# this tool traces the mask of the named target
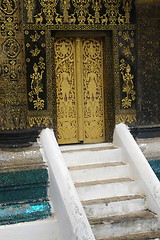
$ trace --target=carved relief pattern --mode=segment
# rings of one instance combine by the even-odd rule
[[[13,0],[1,0],[0,5],[0,9],[3,13],[7,15],[11,15],[14,14],[14,13],[17,9],[17,1]]]
[[[107,0],[64,0],[54,0],[56,1],[48,0],[25,0],[26,23],[46,24],[51,25],[60,25],[64,24],[75,25],[91,25],[95,24],[110,25],[119,25],[130,24],[134,22],[134,20],[131,16],[134,9],[134,0],[113,0],[115,1]]]
[[[26,66],[27,76],[28,82],[27,80],[28,90],[28,102],[29,110],[41,110],[46,109],[46,68],[45,49],[45,45],[46,47],[45,40],[45,32],[43,31],[25,31],[25,42],[26,62]]]
[[[83,71],[82,69],[83,79],[84,104],[84,126],[85,138],[93,139],[97,139],[104,138],[104,108],[103,85],[103,65],[102,44],[100,40],[101,39],[84,39],[82,42],[83,65]]]
[[[135,32],[132,30],[122,30],[120,31],[114,31],[113,34],[113,49],[114,57],[113,55],[114,65],[114,74],[115,102],[115,122],[118,123],[123,122],[128,123],[132,123],[136,121],[136,94],[135,89],[136,89],[135,66]]]
[[[0,129],[5,130],[21,129],[27,127],[27,109],[26,86],[26,81],[24,67],[23,40],[24,42],[21,26],[22,19],[21,18],[21,5],[19,1],[11,0],[1,0],[0,3],[0,64],[1,68],[0,83],[1,88],[0,97],[0,114],[1,118],[0,123]]]
[[[72,139],[72,142],[77,142],[77,126],[76,93],[76,89],[75,68],[75,55],[73,43],[73,41],[74,40],[70,39],[61,38],[56,40],[55,45],[55,63],[56,67],[55,72],[57,87],[57,117],[58,115],[57,123],[59,144],[63,138],[63,142],[67,141]]]
[[[134,31],[120,31],[118,32],[119,44],[119,67],[120,71],[121,91],[121,106],[123,109],[134,108],[135,108],[135,98],[136,100],[135,94],[136,96],[135,87],[135,48],[134,35],[135,35]]]

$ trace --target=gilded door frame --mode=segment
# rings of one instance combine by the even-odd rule
[[[113,131],[115,124],[114,100],[114,87],[113,68],[113,64],[112,51],[113,53],[112,44],[112,31],[59,31],[53,31],[51,32],[52,40],[52,49],[53,59],[52,57],[53,65],[53,79],[54,95],[56,92],[55,74],[54,69],[55,69],[54,54],[54,43],[56,38],[65,37],[96,37],[100,37],[103,39],[104,45],[103,43],[104,49],[103,48],[104,57],[104,88],[104,112],[105,130],[105,134],[106,138],[105,141],[111,141],[113,136]],[[54,128],[56,136],[57,134],[57,115],[55,107],[54,109],[54,117],[55,126]],[[56,100],[54,100],[54,105],[56,102]]]

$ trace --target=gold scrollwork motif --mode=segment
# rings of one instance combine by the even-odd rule
[[[38,56],[41,51],[42,50],[38,49],[38,48],[35,44],[35,49],[30,50],[31,55],[34,57]]]
[[[3,51],[6,55],[8,57],[13,58],[17,57],[20,51],[20,47],[18,41],[16,39],[12,38],[7,38],[9,39],[6,39],[2,46],[3,46]]]
[[[34,0],[25,0],[25,7],[27,11],[27,22],[29,23],[33,23],[33,11],[35,7],[35,5]]]
[[[84,39],[82,42],[83,56],[83,81],[84,103],[84,125],[85,135],[86,139],[99,139],[104,137],[104,122],[103,89],[103,61],[102,46],[102,42],[98,39],[87,39],[89,40]]]
[[[89,1],[85,0],[73,0],[73,4],[75,8],[75,14],[77,14],[78,18],[79,25],[80,24],[82,25],[85,24],[87,12],[88,12],[88,8],[90,4]]]
[[[56,12],[56,6],[58,2],[58,0],[53,0],[55,1],[49,0],[40,0],[41,5],[43,9],[43,12],[46,18],[47,24],[51,24],[53,23],[55,14],[57,14],[56,15],[57,22],[55,23],[62,23],[62,21],[60,15],[57,13]],[[42,17],[40,13],[39,17],[39,21],[42,22],[40,18]]]
[[[10,15],[14,13],[16,11],[17,7],[16,1],[12,0],[1,0],[0,3],[0,8],[5,14]]]
[[[124,16],[120,16],[119,11],[120,1],[118,0],[113,0],[115,1],[106,0],[108,1],[104,1],[104,4],[106,8],[106,16],[108,20],[111,25],[115,25],[117,20],[117,16],[118,16],[119,22],[120,24],[123,20],[124,22],[123,17]],[[120,20],[121,18],[121,22]]]
[[[3,70],[4,78],[12,81],[18,81],[20,73],[22,72],[21,67],[21,62],[16,60],[8,60],[10,61],[3,62]]]
[[[31,80],[32,78],[31,85],[31,91],[29,93],[29,100],[31,103],[32,101],[34,105],[34,109],[38,110],[42,110],[44,107],[44,100],[39,97],[41,96],[39,96],[42,91],[43,93],[43,88],[42,79],[44,71],[40,66],[35,63],[34,62],[33,69],[33,74],[30,75]],[[40,71],[39,72],[39,67],[42,70]]]
[[[30,35],[30,37],[32,40],[32,42],[36,42],[40,39],[41,35],[38,34],[36,30],[34,35]]]
[[[45,125],[43,126],[48,126],[52,124],[53,119],[51,117],[47,116],[44,116],[40,117],[42,116],[38,117],[37,116],[35,117],[30,117],[28,118],[29,126],[32,127],[35,125],[40,126]]]
[[[10,16],[9,17],[3,18],[2,17],[1,31],[0,29],[2,36],[15,36],[16,32],[17,32],[19,27],[18,22],[18,20],[15,16],[14,18]]]
[[[129,64],[126,64],[124,59],[121,59],[120,62],[120,70],[123,80],[122,92],[126,93],[126,97],[122,99],[122,107],[126,109],[126,108],[130,108],[132,104],[132,100],[133,102],[135,99],[135,94],[136,94],[134,90],[134,84],[133,82],[134,76],[135,75],[131,74],[131,68]]]
[[[117,25],[130,24],[132,6],[133,4],[133,0],[76,0],[54,0],[56,1],[48,0],[40,0],[40,5],[41,3],[42,8],[41,12],[34,16],[37,24],[42,23],[43,19],[42,14],[43,11],[46,22],[51,25],[54,24],[58,25],[61,24],[67,24],[90,25],[96,24],[113,25],[111,26]]]
[[[55,43],[55,54],[56,72],[57,94],[57,113],[58,119],[57,117],[58,137],[60,142],[62,140],[67,141],[71,139],[75,142],[77,141],[77,130],[76,128],[77,122],[76,97],[76,84],[74,76],[75,76],[75,64],[74,60],[75,56],[75,52],[73,46],[74,44],[72,39],[59,38]]]
[[[130,23],[130,12],[132,8],[132,0],[123,0],[123,8],[125,12],[125,23]]]
[[[63,11],[63,18],[65,23],[68,23],[69,19],[69,16],[68,11],[70,7],[70,0],[62,0],[64,1],[60,1],[61,8]]]
[[[129,113],[127,114],[120,114],[116,115],[116,123],[119,123],[124,122],[131,123],[136,121],[136,113]]]

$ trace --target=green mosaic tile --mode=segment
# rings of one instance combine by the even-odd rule
[[[160,160],[150,160],[149,163],[151,167],[155,173],[158,179],[160,180]]]
[[[23,185],[10,187],[0,188],[0,203],[16,202],[19,201],[25,201],[29,200],[34,199],[46,198],[47,196],[47,187],[49,187],[45,184],[46,185],[40,184],[36,184],[34,185]]]
[[[23,203],[19,203],[10,205],[1,205],[0,208],[0,225],[9,224],[13,224],[21,222],[25,222],[37,220],[46,218],[52,215],[51,211],[51,207],[49,201],[45,201],[47,200],[43,201],[39,201]]]
[[[34,170],[19,171],[5,172],[1,172],[0,175],[0,187],[9,186],[17,185],[28,184],[40,183],[44,183],[48,181],[48,173],[47,169],[32,169]]]

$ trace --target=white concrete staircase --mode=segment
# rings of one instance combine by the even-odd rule
[[[129,165],[123,161],[123,157],[120,149],[113,147],[112,144],[103,143],[101,144],[95,144],[62,146],[61,149],[63,156],[70,171],[73,180],[87,216],[92,227],[93,232],[97,240],[127,240],[156,239],[160,239],[160,230],[158,230],[158,225],[157,216],[148,210],[146,198],[142,192],[137,181],[133,176],[132,170]]]

